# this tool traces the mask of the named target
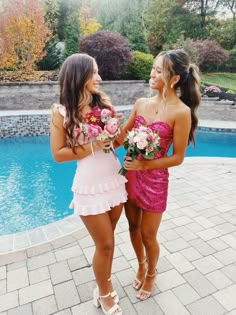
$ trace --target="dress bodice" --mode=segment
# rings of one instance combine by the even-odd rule
[[[74,146],[83,145],[84,145],[90,142],[90,141],[89,137],[85,136],[83,132],[78,132],[77,129],[79,128],[74,128],[74,132],[73,137]],[[66,111],[65,106],[64,106],[60,104],[55,104],[57,103],[53,104],[53,109],[55,109],[59,111],[59,112],[63,117],[64,119],[63,124],[64,128],[66,124]],[[68,145],[69,143],[68,136],[66,134],[66,141]],[[82,126],[82,122],[80,126],[81,128]]]
[[[173,131],[170,125],[169,126],[166,122],[160,121],[154,121],[150,123],[147,123],[144,117],[140,115],[136,115],[135,120],[134,127],[136,128],[140,126],[141,125],[147,126],[148,127],[158,134],[160,138],[160,142],[159,145],[161,149],[157,152],[155,154],[155,158],[159,158],[164,156],[166,155],[169,148],[172,143],[173,139]]]

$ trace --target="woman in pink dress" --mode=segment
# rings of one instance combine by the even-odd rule
[[[124,132],[117,141],[121,143],[124,138],[125,132],[141,125],[147,126],[159,134],[161,151],[156,152],[153,160],[146,160],[139,155],[133,162],[128,156],[125,160],[124,166],[127,171],[126,176],[128,182],[126,186],[128,194],[128,200],[125,206],[126,215],[129,223],[130,237],[139,265],[137,273],[133,283],[133,287],[138,290],[137,297],[142,300],[149,298],[154,287],[156,275],[156,266],[159,256],[159,245],[157,239],[157,232],[161,221],[162,215],[166,208],[168,185],[168,167],[179,165],[183,162],[186,147],[190,142],[194,142],[194,132],[197,126],[197,118],[195,112],[200,102],[200,98],[199,79],[197,67],[190,63],[188,54],[183,50],[179,49],[160,53],[155,59],[151,72],[149,84],[152,89],[157,91],[156,96],[149,98],[142,98],[137,100],[129,118],[124,127]],[[173,144],[173,149],[171,154],[167,157],[167,152],[171,144]]]
[[[95,245],[95,253],[93,259],[93,268],[97,284],[97,286],[94,291],[93,302],[96,307],[101,306],[104,314],[117,315],[121,315],[122,312],[118,304],[119,300],[117,293],[113,288],[111,281],[111,272],[114,247],[114,230],[122,210],[123,204],[127,199],[127,195],[125,187],[126,178],[118,174],[120,167],[120,163],[111,150],[108,152],[111,144],[109,139],[102,141],[96,140],[96,138],[89,138],[83,127],[87,126],[85,117],[91,114],[97,117],[96,113],[105,108],[111,110],[111,105],[110,100],[99,91],[99,86],[101,79],[98,73],[98,68],[94,59],[86,54],[75,54],[68,57],[62,66],[59,77],[60,89],[60,104],[54,104],[52,110],[50,128],[50,144],[53,157],[58,162],[77,160],[77,167],[72,187],[73,195],[73,199],[70,206],[74,208],[75,214],[79,215],[94,241]]]

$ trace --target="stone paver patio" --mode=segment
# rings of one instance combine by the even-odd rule
[[[134,277],[137,264],[130,242],[126,217],[122,214],[116,230],[116,244],[112,279],[120,297],[120,303],[124,315],[134,315],[138,314],[151,315],[165,314],[170,315],[207,315],[236,314],[236,158],[186,158],[183,165],[170,169],[170,184],[168,206],[163,218],[158,235],[161,246],[161,255],[158,265],[158,273],[155,289],[151,298],[143,302],[136,299],[134,290],[131,285]],[[48,242],[21,250],[2,253],[0,257],[0,315],[89,315],[102,314],[101,309],[97,310],[92,304],[92,291],[95,285],[91,262],[94,249],[93,242],[83,227],[79,227],[76,231],[71,232],[67,235]]]

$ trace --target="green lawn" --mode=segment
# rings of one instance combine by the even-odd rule
[[[224,88],[228,90],[232,90],[236,92],[236,73],[204,73],[206,74],[201,74],[201,83],[204,84],[211,85],[215,85]]]

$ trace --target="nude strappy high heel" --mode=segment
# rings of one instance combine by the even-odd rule
[[[111,294],[110,292],[107,294],[103,296],[99,296],[98,289],[99,288],[95,288],[93,294],[93,303],[97,308],[101,307],[102,310],[105,315],[121,315],[123,314],[121,309],[118,304],[114,304],[109,310],[105,310],[105,309],[101,301],[101,299],[106,298],[110,296],[111,296]]]
[[[147,299],[151,296],[153,289],[150,291],[144,290],[141,288],[136,296],[139,299],[143,301]],[[146,277],[152,278],[156,276],[157,272],[155,270],[155,273],[150,275],[151,274],[147,274]],[[154,289],[154,286],[153,287]]]
[[[117,304],[119,303],[119,298],[118,294],[116,290],[114,290],[109,294],[111,294],[111,298],[112,297],[114,302]],[[111,282],[111,278],[109,278],[108,281]]]
[[[139,280],[136,276],[134,280],[133,281],[133,285],[132,283],[133,288],[136,288],[134,289],[139,290],[141,287],[143,283],[145,278],[146,272],[145,273],[142,280]],[[138,262],[139,265],[144,265],[146,262],[146,257],[142,262]]]

